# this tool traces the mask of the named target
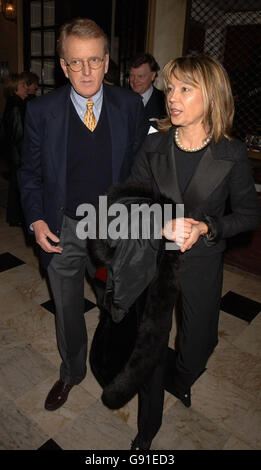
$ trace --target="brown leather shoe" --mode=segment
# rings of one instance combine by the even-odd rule
[[[54,385],[48,394],[48,395],[45,402],[45,409],[49,411],[53,411],[59,408],[67,401],[68,395],[73,386],[74,385],[67,384],[62,381],[63,380],[58,380]]]

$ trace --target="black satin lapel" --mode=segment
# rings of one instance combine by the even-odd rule
[[[212,153],[210,146],[209,146],[202,158],[191,180],[184,193],[184,203],[187,211],[192,211],[202,203],[219,185],[228,173],[234,164],[232,161],[218,159],[214,160]]]
[[[182,204],[183,202],[178,183],[177,173],[174,154],[174,144],[173,139],[165,153],[156,152],[151,154],[151,168],[156,182],[158,186],[161,193],[162,194],[171,199],[178,204]]]

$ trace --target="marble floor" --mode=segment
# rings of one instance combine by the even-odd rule
[[[36,247],[26,244],[22,229],[8,226],[5,222],[5,208],[0,206],[0,449],[13,450],[57,449],[70,450],[120,450],[129,449],[130,442],[136,433],[137,397],[120,410],[112,412],[103,405],[100,399],[101,391],[89,368],[87,377],[80,385],[73,388],[65,405],[55,412],[45,411],[43,404],[48,391],[57,379],[60,361],[56,346],[54,319],[48,286],[45,278],[39,270]],[[186,408],[173,396],[166,391],[163,424],[152,445],[154,450],[259,450],[261,446],[261,278],[225,265],[222,308],[220,317],[219,344],[209,361],[206,370],[192,387],[192,408]],[[90,341],[95,330],[98,319],[98,312],[93,294],[86,281],[85,290],[86,306],[85,318]],[[170,342],[172,348],[176,332],[174,321]],[[5,182],[0,180],[0,190],[4,189]]]

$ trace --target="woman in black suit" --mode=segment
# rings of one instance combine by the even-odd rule
[[[191,405],[191,386],[204,369],[208,359],[218,342],[218,324],[223,272],[223,254],[226,244],[225,239],[243,231],[256,229],[260,221],[260,210],[248,160],[246,146],[238,140],[232,139],[231,134],[234,111],[233,97],[227,73],[219,62],[209,57],[182,57],[171,61],[164,67],[163,74],[167,105],[167,118],[159,123],[159,132],[148,136],[137,156],[130,178],[132,182],[148,183],[156,194],[160,193],[178,203],[184,205],[185,216],[180,226],[175,218],[164,226],[163,235],[168,239],[176,243],[176,247],[180,249],[180,263],[178,273],[180,288],[179,306],[180,320],[176,360],[172,370],[168,389],[188,407]],[[153,416],[156,408],[163,407],[162,394],[163,383],[153,381],[154,385],[139,392],[140,403],[154,403],[153,408],[147,407],[143,417],[143,427],[139,418],[138,431],[133,448],[140,449],[148,448],[161,423],[159,417],[153,425],[144,426],[146,415]],[[229,210],[225,213],[227,202],[229,202]]]
[[[17,179],[17,171],[20,166],[21,160],[21,153],[24,130],[25,106],[26,108],[25,100],[28,94],[27,87],[24,79],[19,74],[15,73],[10,75],[5,84],[4,89],[4,94],[6,98],[6,104],[3,116],[3,123],[6,139],[6,143],[8,155],[8,159],[10,164],[10,177],[8,193],[7,210],[6,219],[10,226],[21,226],[23,221],[23,215],[20,200],[20,194]]]

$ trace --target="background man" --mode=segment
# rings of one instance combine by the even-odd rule
[[[165,101],[164,93],[153,86],[154,81],[160,68],[155,59],[151,54],[144,53],[136,56],[130,63],[130,69],[129,76],[131,89],[142,96],[146,118],[153,121],[153,120],[162,118],[166,116]]]
[[[109,47],[106,35],[96,23],[88,19],[75,19],[61,28],[58,46],[61,66],[70,83],[63,87],[28,103],[25,132],[22,166],[20,172],[20,183],[23,206],[28,225],[32,225],[36,240],[41,248],[41,263],[47,268],[56,308],[56,328],[58,348],[62,359],[59,379],[48,394],[45,404],[46,410],[55,410],[64,404],[73,385],[81,383],[86,374],[87,337],[84,315],[84,277],[86,268],[91,276],[95,276],[93,267],[86,253],[86,241],[78,239],[76,235],[77,216],[75,211],[80,203],[97,204],[99,195],[103,194],[111,184],[126,179],[134,156],[142,143],[148,128],[141,99],[131,91],[102,83],[109,64]]]

